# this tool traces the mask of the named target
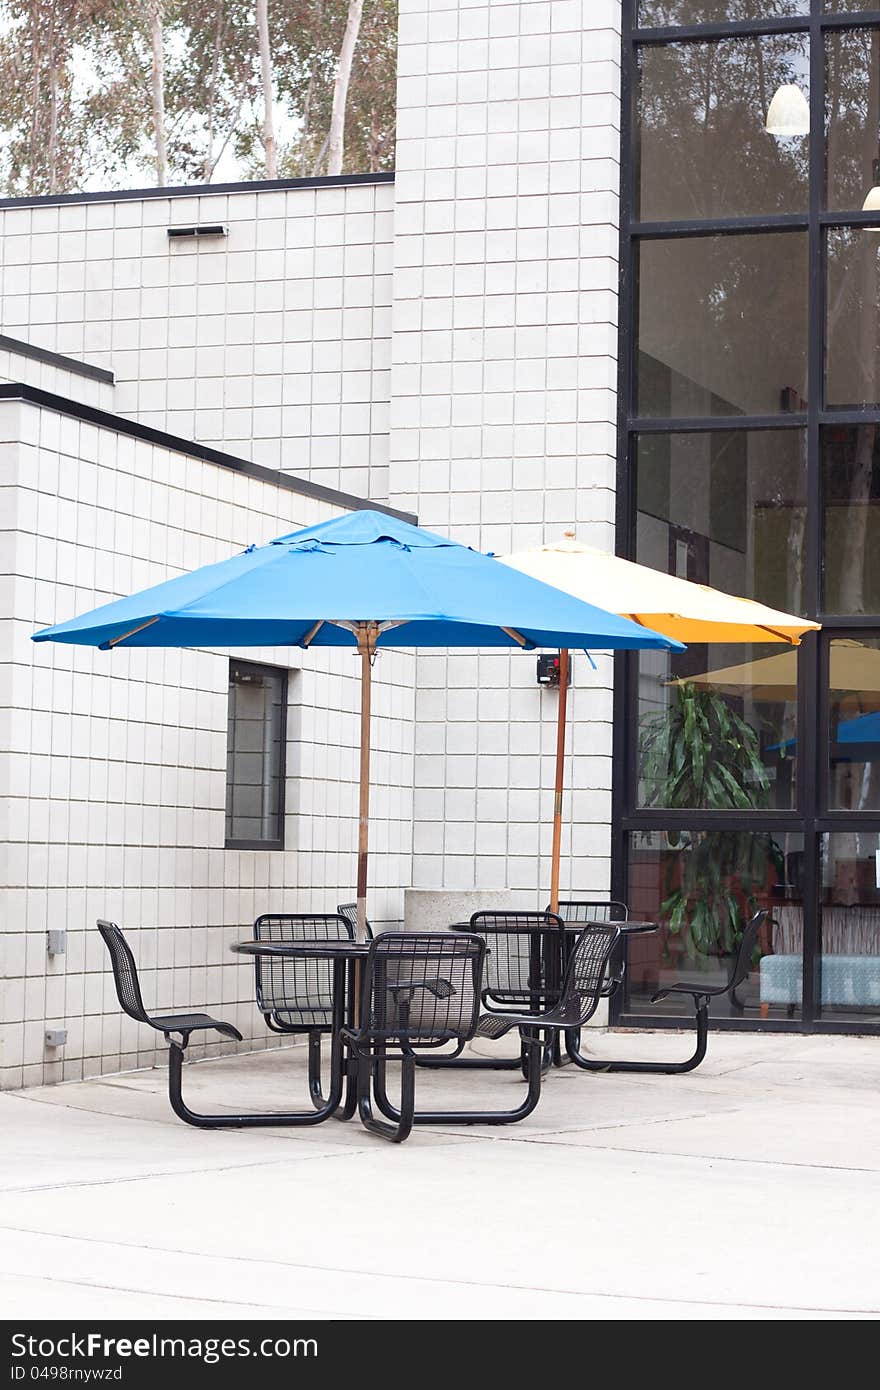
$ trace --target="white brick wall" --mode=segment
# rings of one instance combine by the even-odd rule
[[[114,409],[150,425],[363,496],[386,499],[393,185],[366,184],[25,207],[0,208],[0,320],[6,333],[112,370],[117,378]],[[168,226],[227,225],[226,239],[168,240]]]
[[[250,649],[239,654],[291,669],[285,852],[224,851],[228,654],[174,650],[102,652],[29,640],[34,629],[338,512],[303,496],[22,402],[0,401],[0,491],[3,639],[0,667],[0,993],[0,1085],[13,1086],[152,1062],[162,1039],[121,1016],[94,920],[106,915],[128,929],[144,969],[147,1006],[204,1008],[236,1024],[248,1039],[262,1046],[268,1034],[254,1007],[252,969],[229,955],[228,942],[249,933],[256,914],[269,910],[327,910],[354,896],[359,669],[355,653]],[[371,915],[379,922],[399,919],[410,870],[413,657],[385,652],[375,672]],[[67,954],[47,962],[45,932],[50,925],[69,929]],[[44,1029],[66,1026],[70,1037],[58,1061],[43,1047]]]
[[[400,0],[391,417],[391,499],[419,513],[421,523],[496,552],[541,543],[574,524],[581,539],[613,547],[615,466],[620,0],[491,0]],[[547,899],[556,696],[536,688],[534,656],[458,655],[418,657],[415,886],[509,888],[530,903]],[[578,890],[607,888],[611,769],[610,660],[599,658],[597,673],[576,657],[566,828],[562,885]]]
[[[43,362],[32,357],[0,346],[0,382],[8,383],[12,382],[26,384],[91,406],[110,411],[114,409],[114,387],[111,383],[85,376],[77,371],[67,370],[55,364]]]

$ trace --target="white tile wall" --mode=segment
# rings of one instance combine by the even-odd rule
[[[115,410],[151,425],[361,496],[386,499],[393,190],[392,184],[310,188],[0,209],[0,320],[6,333],[115,371]],[[224,239],[168,240],[167,227],[226,224],[229,235]]]
[[[615,461],[620,0],[400,0],[391,422],[391,498],[418,513],[422,523],[497,552],[541,543],[574,525],[583,540],[613,547]],[[536,688],[534,656],[454,654],[418,656],[414,885],[423,887],[506,888],[530,904],[547,898],[557,696]],[[575,658],[563,886],[577,891],[607,889],[611,769],[610,660]]]
[[[20,402],[0,402],[0,626],[0,916],[0,1079],[6,1087],[149,1063],[164,1050],[161,1038],[121,1017],[94,919],[109,916],[131,931],[149,1007],[206,1009],[236,1024],[250,1042],[265,1044],[267,1032],[254,1007],[251,970],[226,951],[262,911],[325,909],[354,896],[359,669],[356,654],[315,649],[306,655],[257,648],[239,654],[291,668],[286,842],[285,852],[225,851],[224,832],[228,654],[174,650],[102,652],[29,640],[35,629],[284,532],[338,514],[322,502]],[[411,869],[413,657],[389,652],[380,657],[375,671],[371,914],[379,923],[399,919]],[[67,955],[47,960],[44,931],[51,925],[69,929]],[[69,1040],[58,1061],[42,1046],[45,1026],[67,1026]]]
[[[0,347],[0,381],[26,384],[105,410],[112,411],[114,407],[114,386],[110,383],[84,376],[79,372],[67,370],[52,363],[45,363],[18,352]]]

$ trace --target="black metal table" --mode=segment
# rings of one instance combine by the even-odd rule
[[[369,952],[369,943],[344,940],[282,942],[248,940],[232,944],[231,949],[236,954],[255,957],[263,956],[307,960],[325,960],[331,962],[333,970],[331,1035],[330,1090],[326,1101],[311,1111],[272,1113],[252,1117],[250,1123],[282,1126],[313,1125],[323,1122],[338,1111],[345,1091],[345,1101],[340,1118],[349,1118],[354,1109],[354,1089],[351,1069],[347,1070],[347,1088],[340,1031],[349,1020],[348,1001],[357,1002],[356,980],[358,964]],[[351,989],[347,977],[351,971]]]

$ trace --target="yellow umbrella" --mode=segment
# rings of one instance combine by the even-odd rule
[[[561,541],[541,548],[498,557],[505,564],[572,595],[601,605],[646,627],[686,643],[716,643],[785,642],[795,646],[805,632],[818,629],[820,624],[631,562],[577,542],[569,532]],[[553,838],[551,868],[551,911],[558,908],[568,668],[568,651],[560,652],[559,702]]]
[[[792,649],[771,656],[729,667],[711,670],[684,678],[678,684],[685,683],[726,693],[738,693],[746,687],[756,699],[770,701],[787,701],[797,697],[797,655]],[[852,639],[835,639],[830,646],[830,686],[833,691],[880,695],[880,649],[866,646]]]

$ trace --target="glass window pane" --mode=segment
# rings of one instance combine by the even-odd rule
[[[827,145],[826,162],[826,204],[829,208],[856,211],[861,209],[870,189],[880,183],[878,140],[880,136],[880,30],[862,28],[829,32],[826,36],[825,65],[826,69],[825,124]]]
[[[865,811],[880,809],[880,637],[853,637],[831,639],[829,658],[829,729],[830,735],[828,788],[830,809]]]
[[[824,585],[824,610],[839,615],[880,614],[880,425],[867,423],[855,426],[834,425],[822,430]]]
[[[639,653],[638,659],[639,805],[669,809],[788,809],[796,805],[797,735],[797,650],[775,644],[690,644],[684,654]]]
[[[809,13],[810,0],[638,0],[638,23],[644,27],[709,23],[801,15]],[[841,1],[832,8],[860,8],[857,4]]]
[[[877,833],[856,831],[827,834],[821,840],[821,891],[818,999],[822,1019],[842,1020],[877,1019],[880,1014],[880,837]]]
[[[662,922],[659,933],[634,936],[627,944],[626,1010],[635,1013],[686,1015],[690,1004],[676,995],[652,1005],[651,994],[681,979],[713,987],[725,985],[744,924],[758,907],[771,908],[774,918],[793,916],[786,933],[767,921],[762,927],[749,976],[735,992],[711,1003],[710,1010],[715,1017],[768,1018],[800,1016],[801,989],[798,969],[774,988],[773,967],[765,967],[769,955],[794,942],[799,928],[803,873],[803,835],[786,833],[718,832],[652,830],[633,832],[629,838],[629,905],[632,918]]]
[[[860,228],[833,228],[827,234],[827,278],[825,404],[830,408],[880,407],[880,230]]]
[[[637,516],[636,559],[641,563],[797,614],[803,610],[806,512],[806,438],[803,430],[738,430],[639,435],[635,443],[634,466]]]
[[[285,752],[283,738],[286,673],[236,662],[230,664],[228,712],[226,822],[226,839],[228,843],[244,841],[278,842],[283,839],[282,800]]]
[[[788,233],[645,240],[638,249],[638,413],[643,416],[769,414],[806,408],[807,280],[807,235]]]
[[[636,215],[645,220],[680,219],[803,212],[807,205],[809,126],[808,39],[803,35],[775,35],[706,43],[689,43],[644,46],[639,53],[640,76],[637,120],[639,184]],[[796,87],[801,94],[800,106],[791,113],[802,134],[771,134],[765,129],[770,103],[779,87]],[[798,102],[797,93],[788,92],[786,100]]]
[[[825,13],[838,14],[857,13],[880,8],[876,0],[823,0],[822,8]]]

